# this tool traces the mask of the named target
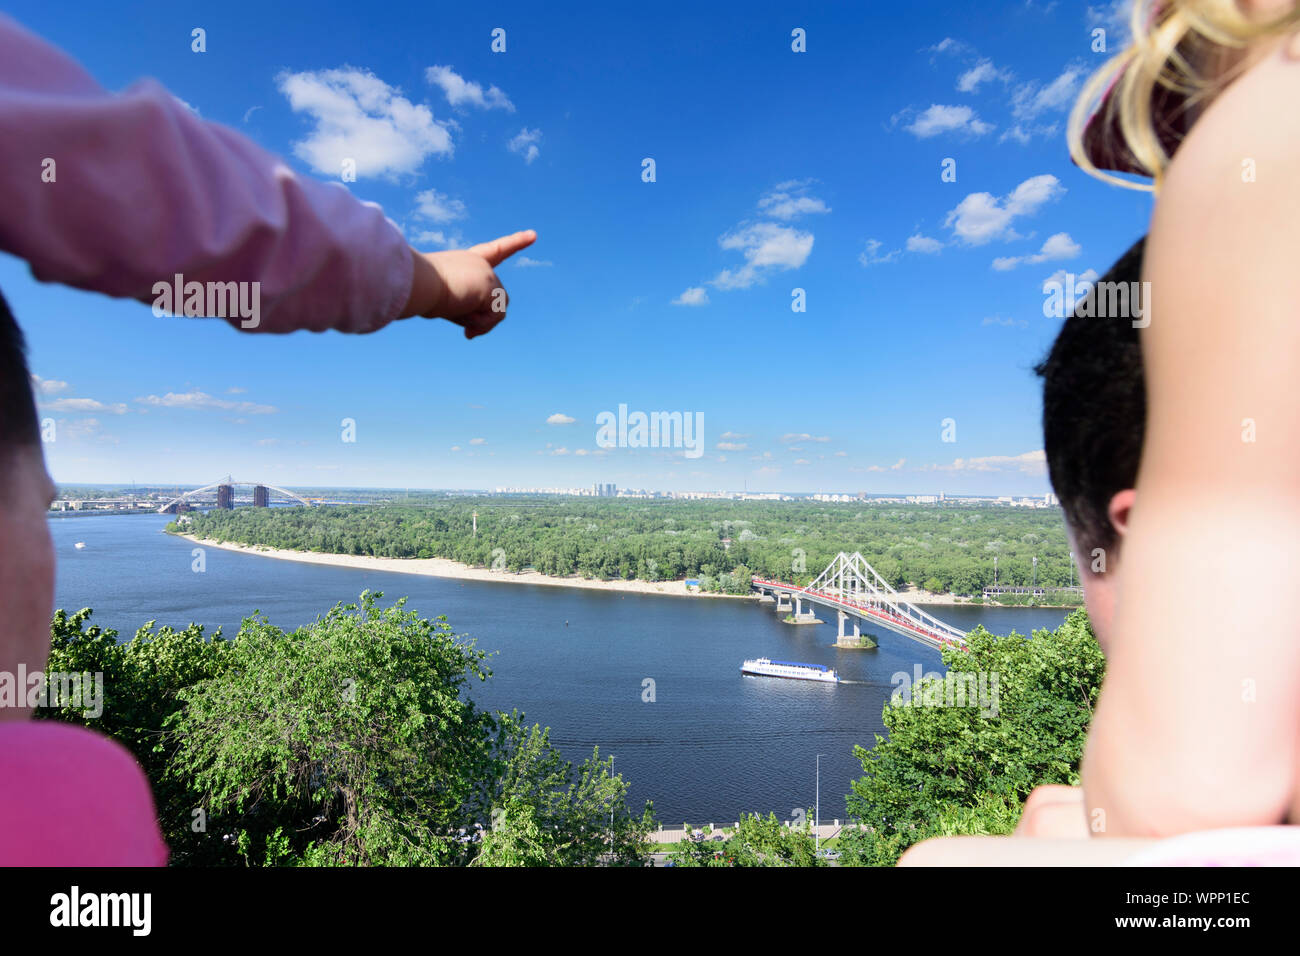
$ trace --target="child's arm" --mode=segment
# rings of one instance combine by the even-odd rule
[[[1300,565],[1300,168],[1300,66],[1276,51],[1225,90],[1196,123],[1173,162],[1155,208],[1144,275],[1151,283],[1151,326],[1142,332],[1149,396],[1146,440],[1131,523],[1119,562],[1120,592],[1107,676],[1090,733],[1083,771],[1087,809],[1110,835],[1161,835],[1226,826],[1279,823],[1294,811],[1300,750],[1300,626],[1295,599]]]
[[[71,58],[0,15],[0,248],[27,260],[38,279],[151,302],[155,283],[172,282],[178,272],[187,281],[259,281],[262,331],[323,330],[370,332],[403,315],[439,315],[460,321],[471,336],[492,327],[482,312],[497,281],[489,261],[463,252],[418,256],[377,206],[357,201],[345,187],[297,176],[279,160],[234,131],[196,117],[156,82],[145,80],[119,96],[107,92]],[[513,252],[533,241],[529,233],[501,241]]]

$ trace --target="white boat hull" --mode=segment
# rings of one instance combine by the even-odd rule
[[[826,683],[838,683],[839,679],[835,671],[816,665],[809,665],[784,662],[776,662],[765,659],[748,660],[743,663],[741,668],[742,674]]]

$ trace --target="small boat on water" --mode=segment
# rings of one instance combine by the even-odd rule
[[[837,672],[822,665],[793,662],[774,661],[765,657],[744,661],[741,668],[742,674],[833,683],[839,683]]]
[[[85,549],[86,546],[84,542],[76,542],[74,546],[77,550]]]

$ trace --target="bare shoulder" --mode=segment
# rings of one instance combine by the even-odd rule
[[[1278,41],[1250,68],[1226,88],[1198,118],[1170,164],[1153,218],[1153,239],[1157,244],[1174,236],[1203,243],[1234,241],[1241,237],[1217,230],[1187,235],[1187,227],[1202,229],[1213,224],[1231,227],[1240,222],[1257,230],[1277,228],[1300,234],[1300,151],[1300,36]],[[1295,247],[1286,250],[1288,259],[1294,259]]]
[[[1300,84],[1300,42],[1289,40],[1280,42],[1218,96],[1199,117],[1171,163],[1155,205],[1144,268],[1154,299],[1152,326],[1143,332],[1154,347],[1146,354],[1151,385],[1156,395],[1179,375],[1214,374],[1226,367],[1235,373],[1219,379],[1201,393],[1203,401],[1227,409],[1219,393],[1234,392],[1244,400],[1292,374],[1300,362],[1300,323],[1295,320],[1294,303],[1300,300],[1300,271],[1293,266],[1300,247]],[[1188,415],[1216,414],[1208,403],[1203,408],[1187,408]]]

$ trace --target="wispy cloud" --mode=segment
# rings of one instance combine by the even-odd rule
[[[1053,235],[1047,239],[1038,253],[1023,256],[1003,257],[996,258],[993,262],[993,269],[1000,271],[1008,271],[1024,264],[1038,264],[1049,261],[1066,260],[1077,257],[1082,251],[1081,246],[1070,237],[1068,233],[1062,232]]]
[[[923,471],[966,472],[1011,472],[1037,476],[1046,474],[1046,457],[1043,449],[1013,456],[988,456],[963,459],[959,458],[948,464],[939,464],[923,466]]]
[[[508,142],[508,150],[522,156],[527,164],[531,164],[539,155],[539,143],[542,135],[540,129],[529,129],[525,127]]]
[[[785,221],[809,214],[825,214],[831,211],[823,200],[811,195],[809,191],[814,181],[810,179],[792,180],[779,184],[759,199],[758,208],[765,215]]]
[[[703,286],[696,286],[684,290],[677,298],[673,299],[671,304],[681,306],[701,306],[709,303],[707,291]]]
[[[944,248],[944,243],[937,239],[924,236],[916,233],[907,240],[906,247],[909,252],[916,252],[924,254],[934,254],[939,252]]]
[[[867,241],[863,250],[859,255],[859,261],[862,265],[867,266],[889,263],[895,261],[901,256],[902,250],[896,249],[887,253],[883,253],[884,244],[879,240],[872,238]]]
[[[947,133],[957,133],[971,137],[983,136],[995,128],[994,124],[981,120],[975,110],[968,106],[934,104],[919,114],[912,110],[905,110],[894,116],[892,121],[895,125],[910,120],[903,128],[918,138],[926,139]]]
[[[466,218],[466,207],[463,201],[450,197],[436,189],[428,189],[416,195],[416,215],[435,223],[446,223]]]
[[[69,388],[69,384],[65,381],[49,379],[42,379],[39,375],[31,374],[32,390],[39,396],[49,396],[56,395],[65,391]]]
[[[153,407],[174,408],[197,410],[212,410],[231,411],[243,414],[273,414],[278,410],[273,406],[251,402],[220,399],[195,388],[187,392],[179,393],[169,392],[163,395],[150,395],[137,398],[135,401],[140,404]]]
[[[90,398],[65,397],[47,401],[42,401],[40,405],[41,409],[58,412],[89,413],[94,412],[121,415],[128,411],[128,406],[124,403],[106,403]]]
[[[494,85],[489,86],[486,91],[480,83],[466,80],[449,66],[435,65],[426,69],[426,78],[429,83],[440,88],[453,108],[502,109],[513,113],[515,108],[504,92]]]

